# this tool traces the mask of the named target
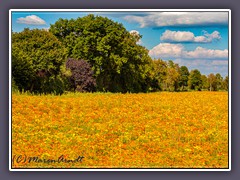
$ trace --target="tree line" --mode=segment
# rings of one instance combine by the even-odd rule
[[[120,92],[124,93],[129,92],[133,93],[144,92],[169,91],[206,90],[214,91],[221,90],[228,90],[228,76],[223,79],[220,74],[201,75],[200,71],[196,69],[189,72],[186,66],[180,66],[172,61],[164,61],[160,59],[151,59],[146,48],[136,43],[141,39],[141,35],[128,32],[122,24],[113,21],[105,17],[90,15],[75,19],[60,19],[50,26],[49,31],[37,29],[30,30],[26,28],[20,33],[12,32],[12,87],[22,92],[28,91],[32,93],[50,93],[61,94],[67,91],[94,92]]]

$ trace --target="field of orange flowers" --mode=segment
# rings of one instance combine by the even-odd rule
[[[228,168],[228,92],[183,92],[179,93],[161,92],[160,93],[138,94],[118,94],[104,93],[68,94],[60,96],[53,96],[49,95],[37,96],[16,93],[12,95],[12,168],[126,168]]]

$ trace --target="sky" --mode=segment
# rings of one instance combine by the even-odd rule
[[[224,78],[228,73],[228,47],[229,35],[228,20],[228,12],[211,11],[205,12],[190,11],[186,12],[182,11],[174,12],[155,11],[145,12],[141,11],[117,12],[118,11],[105,12],[50,12],[13,11],[12,14],[12,30],[15,32],[20,32],[25,28],[36,29],[34,28],[47,29],[60,18],[67,19],[82,17],[91,14],[107,17],[115,22],[122,23],[129,32],[135,32],[140,34],[143,38],[137,43],[149,49],[149,55],[154,59],[172,60],[181,66],[187,66],[189,70],[198,69],[203,74],[208,75],[211,73],[220,73]]]

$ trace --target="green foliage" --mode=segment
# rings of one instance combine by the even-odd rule
[[[165,88],[165,83],[167,75],[167,62],[160,59],[156,59],[158,60],[153,60],[153,64],[152,83],[151,85],[153,89],[153,91],[157,91],[162,90]]]
[[[216,89],[218,90],[222,90],[223,88],[223,77],[218,73],[215,75],[216,79],[216,87],[217,85]]]
[[[180,69],[179,85],[180,86],[182,91],[184,90],[184,88],[188,86],[188,82],[189,72],[188,68],[185,66],[181,66]]]
[[[190,72],[186,66],[180,66],[171,60],[165,61],[159,59],[153,60],[149,57],[147,49],[139,44],[142,35],[135,32],[128,32],[122,24],[113,21],[105,17],[90,15],[75,19],[60,19],[50,26],[49,31],[35,29],[33,30],[26,29],[19,33],[12,32],[12,90],[15,91],[35,93],[46,93],[61,94],[67,90],[76,90],[78,87],[83,92],[89,91],[133,93],[159,91],[178,91],[207,89],[211,91],[224,90],[228,90],[228,76],[224,79],[219,73],[206,76],[201,74],[199,70],[195,69]],[[77,62],[70,68],[66,68],[67,58],[78,59],[84,59],[84,62]]]
[[[223,81],[223,77],[218,73],[215,75],[212,73],[208,75],[209,90],[212,91],[227,90],[228,90],[228,81],[227,83],[224,79]]]
[[[201,75],[202,85],[202,89],[207,90],[209,88],[208,79],[206,75]]]
[[[191,71],[189,76],[188,85],[189,89],[194,90],[201,90],[202,83],[201,74],[199,70],[196,69]]]
[[[99,91],[124,92],[137,92],[146,91],[149,86],[146,82],[148,73],[151,68],[151,59],[148,55],[148,50],[136,43],[142,35],[137,36],[131,35],[122,25],[107,18],[91,15],[89,15],[81,18],[67,20],[59,19],[55,24],[51,25],[50,30],[65,46],[67,49],[67,53],[68,57],[76,59],[85,59],[92,65],[97,82],[97,87]]]
[[[227,91],[228,91],[229,87],[228,83],[229,85],[229,79],[227,75],[223,81],[223,89]]]
[[[174,64],[172,60],[168,61],[167,74],[166,81],[165,79],[167,90],[172,91],[177,91],[178,89],[178,83],[180,76],[180,69],[178,64]]]
[[[28,91],[36,93],[42,93],[61,92],[63,91],[62,86],[62,81],[60,77],[60,68],[64,61],[65,61],[66,55],[65,49],[62,45],[60,41],[52,34],[44,30],[33,29],[35,30],[24,29],[24,31],[17,33],[12,33],[12,74],[17,86],[18,86],[20,91]]]
[[[212,91],[216,91],[217,89],[217,83],[216,76],[212,73],[208,75],[209,90]]]
[[[19,90],[19,89],[15,82],[14,78],[12,78],[11,84],[12,88],[12,92],[18,92]]]

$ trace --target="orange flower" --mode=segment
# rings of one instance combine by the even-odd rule
[[[64,162],[56,163],[14,163],[14,167],[51,167],[60,168],[73,167],[77,168],[86,167],[92,167],[96,168],[105,167],[150,167],[155,168],[172,167],[189,168],[194,167],[198,168],[205,167],[224,168],[228,167],[228,94],[225,92],[198,92],[176,93],[161,92],[161,93],[118,94],[84,93],[68,94],[60,96],[35,96],[12,94],[12,156],[17,155],[36,156],[56,159],[62,155],[66,158],[70,159],[74,159],[80,156],[84,156],[82,163],[68,163]]]

